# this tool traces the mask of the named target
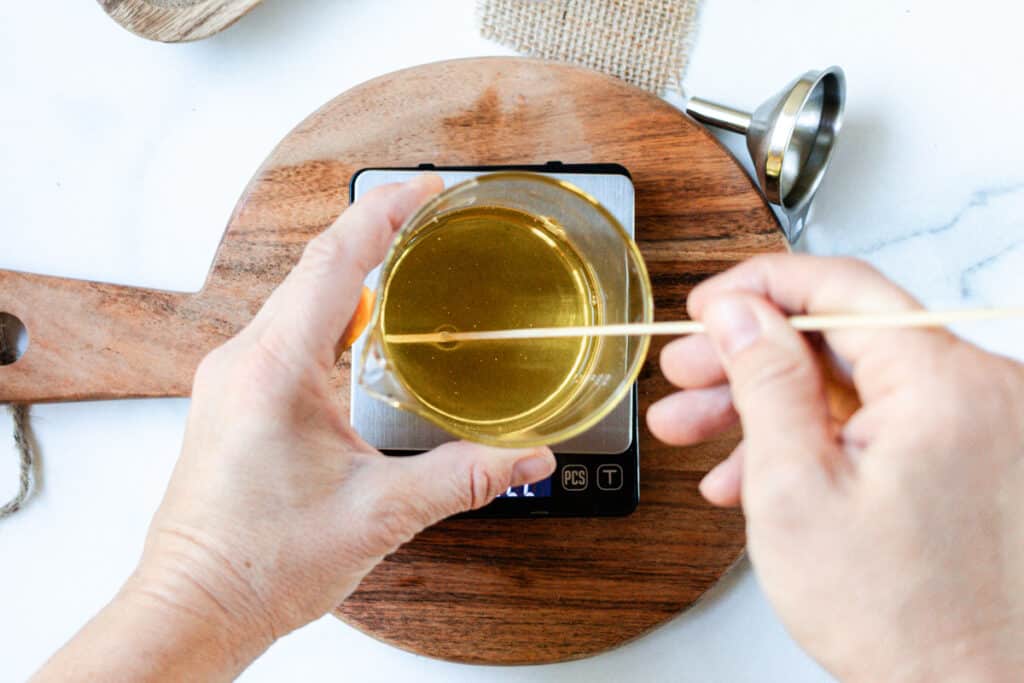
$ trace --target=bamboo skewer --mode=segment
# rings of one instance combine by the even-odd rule
[[[385,342],[393,344],[436,343],[450,343],[464,341],[484,341],[547,338],[667,335],[680,336],[704,332],[704,325],[696,321],[669,321],[665,322],[615,324],[592,326],[574,326],[506,329],[502,330],[439,332],[385,335]],[[983,308],[945,311],[907,311],[883,313],[809,315],[797,315],[787,318],[794,328],[801,331],[823,331],[843,329],[919,328],[938,327],[964,322],[1024,317],[1024,308]]]

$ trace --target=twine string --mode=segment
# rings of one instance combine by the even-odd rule
[[[17,512],[22,508],[29,495],[32,483],[32,468],[34,457],[33,447],[28,435],[28,405],[21,405],[11,404],[7,406],[13,420],[13,435],[19,461],[19,486],[18,491],[14,497],[0,508],[0,520]],[[6,325],[4,321],[0,318],[0,365],[7,365],[13,363],[16,359],[15,343],[9,343]]]

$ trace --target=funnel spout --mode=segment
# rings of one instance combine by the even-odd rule
[[[686,105],[686,112],[700,122],[737,133],[746,134],[751,124],[751,117],[748,113],[698,98],[691,98]]]

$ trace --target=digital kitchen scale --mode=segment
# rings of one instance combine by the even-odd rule
[[[511,488],[490,504],[466,515],[476,517],[596,516],[628,515],[636,508],[639,498],[639,467],[637,389],[635,384],[629,395],[605,418],[585,433],[554,446],[557,466],[553,477],[532,485]],[[368,168],[357,171],[350,184],[350,198],[353,202],[368,191],[382,184],[404,181],[426,170],[441,176],[447,187],[488,172],[503,170],[518,170],[542,173],[570,182],[597,199],[613,214],[630,236],[634,236],[634,188],[627,169],[617,164],[567,164],[551,162],[540,166],[443,167],[423,164],[416,168]],[[392,407],[371,397],[354,381],[359,375],[363,344],[361,339],[352,349],[351,420],[353,427],[368,443],[389,455],[399,456],[417,454],[452,440],[452,436],[419,416]],[[380,270],[375,268],[366,279],[367,286],[376,290]]]

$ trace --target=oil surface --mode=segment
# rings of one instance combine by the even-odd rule
[[[560,229],[530,214],[497,207],[472,207],[443,214],[419,230],[399,257],[382,291],[382,323],[384,335],[393,334],[595,324],[601,322],[590,272],[576,251],[560,234]],[[388,344],[387,351],[402,382],[426,407],[446,422],[472,425],[473,430],[501,434],[527,429],[543,421],[570,400],[587,365],[592,342],[586,338],[512,340],[434,344]]]

